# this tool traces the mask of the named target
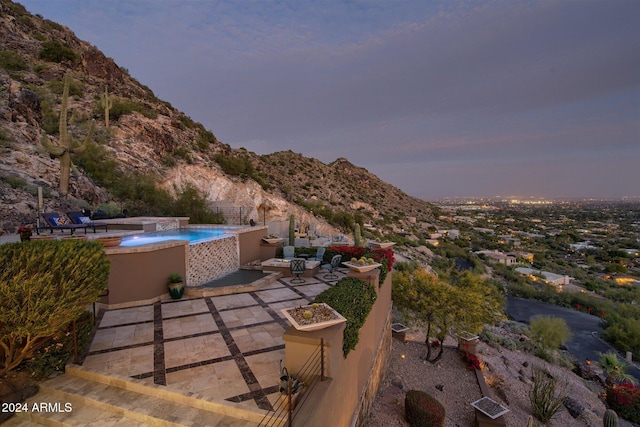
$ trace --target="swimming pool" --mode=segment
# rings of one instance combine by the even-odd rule
[[[242,227],[218,227],[216,228],[186,228],[174,229],[128,236],[123,237],[120,246],[129,247],[171,240],[188,240],[190,245],[234,235],[233,231]]]

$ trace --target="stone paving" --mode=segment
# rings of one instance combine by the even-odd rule
[[[124,376],[146,384],[154,384],[185,395],[197,395],[232,406],[259,412],[270,410],[279,397],[278,387],[281,361],[285,355],[282,334],[290,325],[279,309],[305,304],[346,275],[346,270],[340,269],[336,280],[325,281],[326,270],[300,284],[291,284],[291,277],[281,278],[255,291],[225,295],[168,300],[145,306],[110,310],[99,314],[97,330],[82,365],[84,369],[107,375]]]

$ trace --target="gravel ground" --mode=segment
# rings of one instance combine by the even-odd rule
[[[469,404],[482,396],[474,373],[468,370],[455,347],[456,340],[446,340],[443,358],[435,364],[422,360],[426,352],[424,336],[417,333],[409,333],[406,344],[392,339],[392,353],[389,367],[365,425],[372,427],[405,427],[409,425],[404,421],[404,397],[407,390],[420,389],[430,394],[443,404],[446,410],[445,427],[471,427],[475,425],[475,410]],[[483,376],[490,389],[492,398],[507,407],[511,411],[504,415],[507,426],[525,426],[532,409],[528,394],[531,384],[531,366],[540,366],[565,382],[568,395],[579,404],[582,413],[575,419],[564,406],[546,427],[585,426],[602,427],[602,416],[606,408],[599,396],[603,389],[593,383],[585,381],[570,371],[551,364],[523,352],[492,348],[483,343],[478,343],[478,355],[484,363]],[[621,419],[619,426],[629,427],[634,425]]]

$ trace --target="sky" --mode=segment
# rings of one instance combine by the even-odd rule
[[[424,0],[313,1],[237,0],[227,1],[183,0],[21,0],[28,11],[69,27],[78,37],[93,44],[156,94],[213,132],[221,142],[261,154],[288,150],[329,163],[342,156],[413,196],[429,200],[448,197],[511,196],[557,198],[592,197],[640,197],[640,0],[501,0],[446,1]]]

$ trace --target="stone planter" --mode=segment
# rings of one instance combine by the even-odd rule
[[[41,235],[31,236],[30,239],[31,241],[46,240],[56,240],[56,236],[52,234],[44,234],[46,235]]]
[[[95,240],[103,243],[105,247],[115,247],[119,246],[122,241],[122,237],[120,236],[113,236],[111,237],[100,237],[96,239]]]
[[[326,328],[335,325],[346,322],[345,318],[328,305],[324,303],[310,305],[285,309],[281,309],[282,314],[286,317],[295,329],[302,331],[313,331]],[[310,316],[305,316],[305,312],[310,313]]]
[[[88,240],[88,237],[85,235],[71,235],[73,236],[68,236],[62,237],[62,240]]]
[[[479,341],[479,336],[475,335],[468,334],[462,333],[458,338],[458,348],[462,351],[471,354],[476,354],[476,348]]]

